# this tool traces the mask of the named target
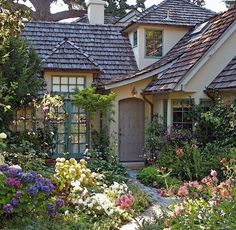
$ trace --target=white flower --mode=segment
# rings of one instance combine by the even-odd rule
[[[69,211],[67,209],[65,212],[65,215],[69,215]]]
[[[10,168],[18,170],[22,170],[22,168],[18,165],[13,165],[8,168]]]
[[[1,134],[0,132],[0,139],[6,139],[7,137],[7,135],[6,134],[2,132]]]

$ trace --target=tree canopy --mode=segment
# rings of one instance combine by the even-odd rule
[[[24,26],[22,18],[27,16],[23,10],[16,11],[10,7],[6,0],[0,0],[0,7],[1,11],[0,16],[0,64],[0,129],[2,130],[7,128],[13,116],[13,111],[29,99],[29,95],[35,95],[42,86],[42,81],[38,77],[40,69],[40,60],[34,50],[22,40],[18,38],[20,31]]]
[[[86,5],[85,0],[62,0],[68,6],[68,10],[63,11],[55,13],[52,13],[50,9],[52,4],[59,0],[28,0],[32,5],[34,9],[31,8],[25,4],[26,0],[21,0],[25,3],[19,3],[18,0],[6,0],[11,6],[15,10],[23,9],[28,11],[32,19],[36,21],[58,21],[69,18],[83,17],[86,13]],[[136,0],[136,4],[132,5],[128,5],[127,0],[103,0],[107,2],[106,13],[115,16],[122,16],[126,14],[127,10],[134,9],[145,9],[145,0]],[[188,1],[200,6],[202,6],[205,4],[205,0],[188,0]]]

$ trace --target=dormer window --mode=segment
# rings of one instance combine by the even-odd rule
[[[162,36],[162,31],[158,30],[146,30],[146,57],[161,57],[162,55],[162,46],[163,48],[162,40],[163,34]]]
[[[138,43],[137,31],[138,30],[134,31],[133,36],[133,47],[137,47]]]

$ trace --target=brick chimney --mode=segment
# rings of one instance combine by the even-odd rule
[[[105,1],[101,0],[86,0],[86,4],[88,9],[88,15],[89,23],[92,24],[104,24],[104,14],[106,3]]]

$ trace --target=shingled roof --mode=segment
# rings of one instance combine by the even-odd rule
[[[113,24],[118,20],[121,18],[119,16],[105,15],[104,18],[104,24]],[[87,14],[82,17],[76,20],[75,23],[89,23],[88,16]]]
[[[209,90],[216,90],[229,89],[236,88],[236,55],[232,60],[226,67],[215,79],[207,88]]]
[[[43,68],[48,69],[59,69],[80,70],[96,70],[100,71],[99,65],[87,54],[84,52],[78,47],[75,44],[71,42],[66,38],[56,46],[49,55],[44,58],[43,63]]]
[[[193,26],[197,24],[206,20],[215,15],[214,12],[209,10],[202,7],[197,6],[185,0],[165,0],[158,5],[154,5],[147,9],[142,13],[134,20],[126,28],[134,24],[161,24],[170,25],[189,26]]]
[[[218,40],[224,33],[236,20],[236,8],[228,11],[210,19],[205,30],[199,33],[195,34],[195,30],[190,32],[182,39],[176,44],[172,50],[159,61],[150,66],[141,72],[135,74],[135,76],[160,68],[160,67],[169,63],[171,65],[165,72],[165,73],[152,82],[145,90],[146,93],[160,92],[169,91],[173,91],[175,87],[183,78],[198,62],[204,55]],[[130,76],[133,77],[133,75]]]
[[[96,68],[102,70],[101,77],[102,80],[109,80],[116,76],[121,76],[136,72],[138,69],[129,39],[121,34],[121,27],[113,25],[94,25],[77,23],[79,24],[48,22],[27,22],[26,25],[21,34],[22,37],[32,43],[33,47],[45,62],[43,63],[45,68],[54,69],[67,69],[70,67],[83,70],[84,68],[81,61],[74,61],[78,58],[82,58],[81,60],[85,61],[85,68],[89,68],[90,64],[92,69]],[[58,57],[58,63],[54,63]],[[75,57],[71,58],[72,53]],[[66,38],[67,42],[64,42]]]

